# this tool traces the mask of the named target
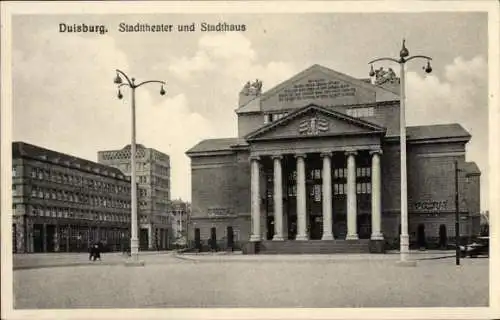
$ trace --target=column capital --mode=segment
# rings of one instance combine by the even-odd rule
[[[248,160],[250,161],[257,160],[255,161],[260,161],[261,157],[256,155],[252,155],[250,156],[249,156]]]
[[[327,157],[332,157],[332,152],[322,152],[320,155],[322,158]]]
[[[306,158],[307,156],[307,154],[305,153],[295,153],[294,156],[296,158]]]
[[[382,149],[376,149],[374,150],[370,150],[369,153],[370,155],[379,154],[377,155],[382,155],[383,153]]]
[[[353,155],[351,156],[356,156],[358,154],[357,150],[353,149],[349,149],[345,151],[345,155],[348,156]]]
[[[283,155],[272,155],[271,157],[274,161],[275,159],[282,160],[283,159]]]

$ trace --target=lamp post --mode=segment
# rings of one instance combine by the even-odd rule
[[[164,96],[166,92],[164,88],[165,83],[164,81],[152,80],[144,81],[137,84],[135,82],[135,78],[129,78],[123,71],[116,69],[116,77],[114,81],[118,88],[118,100],[123,98],[121,91],[122,86],[128,86],[131,90],[131,116],[132,120],[131,139],[131,258],[132,262],[138,262],[138,250],[139,246],[138,231],[137,202],[136,168],[136,117],[135,113],[136,108],[135,101],[135,90],[144,84],[153,83],[157,83],[161,84],[160,95]],[[120,75],[125,78],[126,82],[123,81]]]
[[[433,59],[431,57],[421,55],[409,56],[409,52],[405,45],[405,41],[403,38],[402,48],[400,52],[399,59],[385,57],[376,59],[369,62],[371,69],[369,74],[371,78],[376,75],[376,73],[373,68],[373,63],[380,61],[389,61],[397,63],[400,65],[400,141],[401,171],[401,224],[400,247],[400,261],[404,263],[408,262],[409,250],[408,219],[408,212],[407,181],[406,143],[406,129],[405,106],[406,99],[405,88],[405,63],[414,59],[421,58],[427,60],[427,65],[423,68],[427,74],[433,71],[429,62]]]

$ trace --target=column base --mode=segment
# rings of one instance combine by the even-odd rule
[[[349,233],[346,237],[346,240],[359,240],[359,238],[357,234],[353,234],[349,235]]]
[[[275,235],[272,240],[273,241],[284,241],[284,240],[283,236],[279,235]]]
[[[255,235],[251,235],[250,240],[248,241],[253,242],[259,242],[261,240],[260,237],[261,236]]]
[[[373,240],[384,240],[384,238],[382,234],[380,233],[376,234],[372,234],[370,239]]]
[[[378,240],[370,239],[369,244],[369,249],[370,253],[385,253],[385,241],[383,240]]]
[[[131,257],[125,261],[125,266],[135,267],[140,266],[144,266],[145,264],[145,262],[139,259],[138,253],[131,253]]]
[[[309,240],[307,235],[297,235],[295,240],[300,241],[305,241]]]
[[[334,240],[334,238],[332,234],[330,233],[324,233],[321,239],[322,240]]]

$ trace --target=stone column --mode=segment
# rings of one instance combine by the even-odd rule
[[[56,222],[55,226],[55,230],[54,237],[53,242],[54,240],[54,250],[55,252],[59,252],[60,251],[59,236],[59,226]]]
[[[357,210],[356,187],[356,168],[355,157],[358,152],[350,151],[346,152],[347,158],[347,169],[348,173],[347,182],[347,224],[348,228],[346,238],[346,240],[358,240],[357,227]]]
[[[67,225],[66,230],[66,251],[69,252],[70,250],[70,243],[71,229],[71,225]]]
[[[32,220],[30,219],[25,222],[26,224],[26,240],[24,241],[27,241],[26,248],[28,253],[33,253],[34,251],[34,224]]]
[[[274,204],[274,235],[273,240],[278,241],[283,241],[283,209],[282,174],[282,168],[281,164],[282,156],[273,156],[274,172],[274,184],[273,182],[274,190],[273,200]]]
[[[332,191],[331,168],[331,153],[322,153],[321,155],[323,159],[322,180],[322,193],[323,195],[322,200],[323,222],[323,231],[322,240],[333,240],[332,225]]]
[[[306,201],[305,168],[305,155],[303,154],[296,155],[297,163],[297,233],[296,240],[308,240],[308,237],[306,227]]]
[[[42,252],[46,253],[47,251],[47,244],[49,240],[49,236],[48,238],[47,233],[46,223],[43,223],[42,226]],[[52,240],[51,238],[50,240]]]
[[[253,243],[261,240],[260,231],[260,181],[259,177],[260,175],[259,161],[259,157],[250,157],[251,165],[251,217],[252,233],[250,239]]]
[[[372,155],[371,184],[371,196],[372,218],[371,216],[372,229],[371,240],[383,240],[383,236],[381,232],[381,179],[380,160],[381,150],[376,150],[369,153]]]

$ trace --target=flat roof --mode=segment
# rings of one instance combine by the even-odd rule
[[[28,158],[40,161],[48,162],[63,166],[68,166],[80,170],[103,176],[110,176],[114,173],[116,179],[120,179],[119,176],[123,176],[122,180],[129,180],[127,176],[123,172],[116,168],[112,167],[88,160],[55,151],[31,144],[17,141],[12,143],[12,154],[13,158]],[[92,171],[97,168],[99,172]],[[109,173],[107,175],[103,172]],[[88,166],[91,169],[87,169]]]

